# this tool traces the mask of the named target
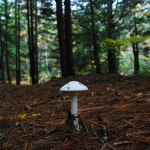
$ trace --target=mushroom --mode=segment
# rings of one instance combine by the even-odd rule
[[[74,127],[76,128],[79,133],[80,129],[80,128],[78,120],[78,99],[77,101],[78,92],[84,91],[89,89],[84,85],[81,83],[77,81],[71,81],[69,82],[60,88],[60,91],[64,92],[68,92],[72,94],[70,95],[74,96],[72,97],[71,106],[71,111],[70,109],[71,114],[74,118],[73,123]]]

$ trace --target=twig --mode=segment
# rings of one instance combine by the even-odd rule
[[[80,116],[81,123],[84,127],[85,128],[87,133],[89,134],[89,133],[88,129],[86,125],[81,118]]]
[[[26,143],[25,146],[25,150],[27,150],[28,143]]]
[[[107,146],[106,147],[106,142],[101,148],[100,150],[106,150]]]
[[[95,115],[96,114],[97,114],[101,111],[99,109],[93,110],[91,109],[92,112],[88,113],[86,118],[89,118]],[[104,107],[100,107],[98,108],[102,108]],[[80,110],[83,111],[85,110]],[[90,110],[90,109],[89,108],[89,110]]]
[[[92,130],[95,136],[103,143],[104,143],[97,134],[94,129],[93,124],[91,124]]]
[[[115,142],[114,145],[119,145],[128,144],[132,144],[134,142],[128,141],[122,141],[118,142]]]
[[[97,109],[101,109],[105,107],[102,106],[101,107],[97,107],[85,108],[81,108],[81,110],[79,111],[83,112],[83,111],[96,110],[97,112]]]
[[[133,124],[128,121],[124,119],[124,121],[131,125],[133,127],[135,127]]]
[[[10,133],[10,132],[13,128],[15,126],[11,126],[5,133],[4,132],[0,138],[0,141],[4,139],[6,135]]]
[[[52,138],[48,138],[45,140],[42,141],[59,141],[61,139],[65,139],[61,137],[53,137]]]
[[[66,120],[63,128],[61,132],[60,137],[60,139],[64,132],[65,134],[66,132],[72,123],[73,120],[71,119],[73,119],[70,115],[70,114],[69,110],[67,116],[65,120]],[[70,117],[71,117],[71,118],[70,119]]]
[[[116,150],[116,148],[115,148],[108,143],[106,143],[107,146],[113,150]]]
[[[106,150],[107,147],[113,150],[116,150],[116,148],[115,148],[109,144],[107,143],[105,143],[101,148],[100,150]]]
[[[23,129],[24,133],[26,133],[26,131],[22,123],[21,122],[21,126]]]

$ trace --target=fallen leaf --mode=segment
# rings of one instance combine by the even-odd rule
[[[18,118],[23,119],[25,119],[27,115],[25,114],[20,114],[19,113]]]
[[[143,96],[143,93],[137,93],[136,97],[138,97],[138,98]]]
[[[32,114],[32,117],[36,117],[42,115],[40,113],[34,114],[36,113]]]

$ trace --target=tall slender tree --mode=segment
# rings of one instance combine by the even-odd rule
[[[15,42],[16,46],[16,84],[19,85],[20,85],[20,79],[21,81],[20,77],[21,79],[20,74],[20,70],[21,72],[20,67],[20,0],[18,1],[19,0],[15,0],[15,37],[16,41],[15,39],[16,43]]]
[[[36,6],[37,8],[37,2],[35,5],[35,1],[33,1],[27,0],[27,13],[28,29],[28,36],[29,48],[30,64],[30,72],[32,83],[33,84],[39,83],[38,82],[38,64],[35,64],[39,61],[37,60],[38,58],[37,41],[37,23],[36,21],[37,17],[34,17],[37,15],[33,12],[36,12],[37,14],[36,8],[37,10]]]
[[[65,37],[64,26],[63,11],[62,4],[62,0],[56,0],[56,8],[57,24],[58,38],[59,46],[60,62],[62,77],[67,77],[68,75],[68,70],[66,61],[66,57],[65,42]]]
[[[56,0],[56,6],[57,10],[56,13],[57,17],[57,21],[58,39],[59,45],[60,61],[62,76],[65,77],[66,77],[70,76],[75,75],[74,65],[73,56],[72,39],[72,27],[71,10],[71,6],[70,0],[65,0],[64,3],[65,9],[65,13],[63,16],[63,12],[62,1],[60,0]],[[65,19],[65,20],[63,19],[64,17]]]
[[[138,42],[132,44],[134,59],[134,74],[138,74],[140,69],[139,60],[139,46]],[[136,36],[138,35],[137,23],[137,20],[134,12],[134,18],[133,16],[134,21],[133,19],[134,25],[134,34],[133,32],[134,36]]]
[[[108,10],[107,14],[108,12],[107,16],[108,15],[107,21],[107,25],[106,27],[109,40],[110,39],[116,39],[114,32],[115,34],[115,28],[116,28],[113,18],[114,20],[113,15],[113,6],[114,0],[109,0],[107,6]],[[117,63],[115,49],[113,51],[112,49],[108,49],[108,65],[109,73],[117,73]]]
[[[65,44],[66,52],[66,60],[67,66],[69,73],[68,75],[70,76],[75,75],[74,64],[73,58],[73,54],[72,39],[72,26],[71,11],[71,4],[70,0],[65,0],[64,4],[65,6],[65,42],[66,46]]]
[[[3,65],[4,67],[3,63],[4,55],[3,56],[4,51],[4,47],[3,36],[3,30],[2,25],[3,27],[2,22],[2,18],[0,13],[0,80],[3,81],[4,81],[4,69]]]
[[[9,81],[7,82],[11,84],[10,72],[9,65],[9,60],[8,45],[8,24],[9,18],[8,5],[8,1],[6,0],[4,0],[5,8],[5,35],[4,39],[5,43],[4,45],[5,49],[5,80]]]
[[[38,63],[39,65],[38,58],[38,10],[37,5],[37,1],[38,0],[34,1],[35,11],[35,28],[34,26],[35,30],[34,40],[35,50],[35,65],[36,63],[35,69],[36,79],[36,83],[38,83],[39,79],[39,69],[38,65],[39,67]]]
[[[92,38],[93,36],[92,40],[93,38],[92,44],[93,42],[93,48],[94,58],[96,69],[96,73],[100,73],[101,71],[100,64],[99,51],[97,41],[98,43],[97,38],[97,36],[95,26],[95,16],[94,9],[93,0],[90,0],[90,6],[91,12],[92,24],[91,22],[92,26]]]

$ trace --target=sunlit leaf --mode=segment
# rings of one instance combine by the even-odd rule
[[[137,93],[136,97],[137,96],[138,97],[142,97],[143,95],[143,93]]]
[[[38,114],[35,113],[31,115],[33,116],[31,117],[36,117],[42,115],[40,113],[36,113]]]
[[[25,114],[20,114],[19,113],[18,118],[23,119],[25,119],[27,115]]]

